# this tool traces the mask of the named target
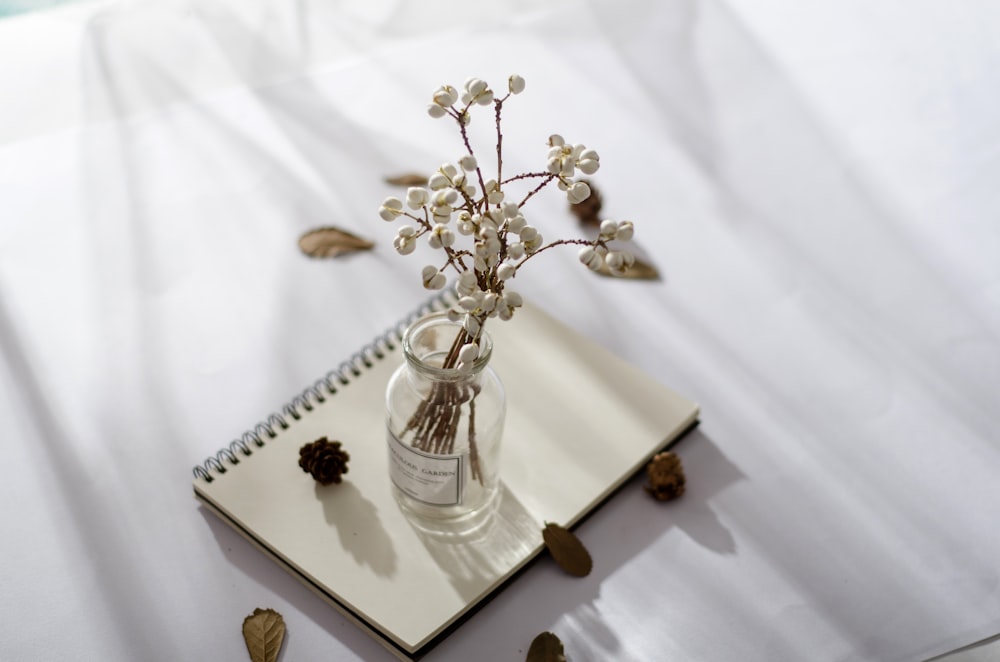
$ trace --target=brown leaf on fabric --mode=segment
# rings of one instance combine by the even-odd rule
[[[542,532],[544,542],[550,553],[563,570],[574,576],[581,577],[588,575],[592,569],[592,559],[589,553],[580,540],[570,531],[556,524],[547,523]]]
[[[256,608],[253,613],[243,621],[243,633],[249,654],[252,662],[276,662],[283,640],[286,628],[282,616],[274,610]]]
[[[635,258],[634,263],[626,268],[622,273],[614,273],[603,263],[595,273],[603,276],[620,279],[651,280],[660,280],[660,274],[656,268],[647,262],[639,258]]]
[[[334,257],[363,250],[368,250],[374,247],[374,243],[345,230],[333,227],[323,227],[311,230],[300,237],[299,246],[303,253],[311,257],[321,258]]]
[[[556,635],[550,632],[544,632],[535,637],[531,644],[526,657],[526,662],[565,662],[566,660],[562,643]]]
[[[423,175],[415,173],[408,173],[395,176],[386,177],[385,182],[391,185],[402,186],[425,186],[428,182],[428,178]]]

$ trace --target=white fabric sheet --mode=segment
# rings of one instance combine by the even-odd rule
[[[540,561],[427,657],[432,660],[521,659],[538,631],[557,632],[572,659],[914,660],[937,655],[1000,632],[1000,444],[1000,41],[1000,12],[993,3],[909,3],[655,2],[332,2],[92,2],[0,22],[0,390],[8,441],[2,445],[3,556],[0,658],[24,660],[242,659],[239,624],[256,606],[277,608],[289,624],[284,659],[384,659],[389,654],[201,508],[190,495],[190,468],[295,395],[423,299],[418,275],[428,253],[400,259],[390,247],[395,228],[376,217],[388,174],[432,168],[462,153],[453,130],[423,113],[431,89],[476,75],[500,86],[510,72],[523,74],[529,87],[505,109],[506,168],[539,168],[553,131],[599,150],[606,214],[636,221],[636,240],[665,274],[658,283],[617,282],[588,275],[570,250],[518,275],[517,290],[703,407],[702,427],[678,447],[690,481],[683,500],[657,505],[642,492],[638,478],[578,530],[595,559],[595,573],[579,581]],[[297,252],[299,233],[333,223],[377,240],[378,250],[339,261],[309,261]],[[553,191],[528,203],[544,235],[554,238],[576,232],[561,195]],[[489,115],[480,115],[471,128],[489,129]]]

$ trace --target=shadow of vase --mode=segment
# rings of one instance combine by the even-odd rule
[[[471,531],[462,533],[430,532],[411,521],[410,525],[437,564],[447,575],[450,583],[462,598],[470,601],[487,591],[514,569],[522,568],[533,556],[532,551],[542,544],[541,526],[502,482],[497,506],[484,523]]]

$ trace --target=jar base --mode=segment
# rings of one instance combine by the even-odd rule
[[[455,542],[460,542],[463,537],[479,533],[491,523],[498,506],[500,491],[497,486],[481,497],[481,503],[475,507],[461,506],[436,506],[423,503],[412,498],[393,485],[393,495],[401,511],[413,527],[422,533],[443,539],[455,538]]]

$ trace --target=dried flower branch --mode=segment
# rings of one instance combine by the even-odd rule
[[[502,112],[507,101],[525,89],[524,78],[514,74],[507,80],[507,93],[500,97],[481,79],[469,78],[461,91],[447,84],[434,91],[428,111],[431,117],[455,120],[465,152],[453,163],[444,164],[428,177],[426,186],[410,186],[403,200],[392,195],[383,201],[378,212],[384,221],[410,220],[399,228],[392,245],[402,255],[410,255],[421,240],[444,254],[440,262],[422,267],[422,285],[431,290],[443,289],[447,282],[446,272],[454,272],[458,304],[448,313],[453,322],[462,322],[462,328],[441,367],[468,373],[477,356],[482,329],[490,317],[508,321],[522,304],[522,297],[508,285],[528,261],[553,247],[579,245],[579,260],[591,270],[624,273],[635,261],[630,252],[610,248],[610,241],[630,241],[634,231],[631,221],[602,220],[597,238],[557,239],[546,244],[540,231],[525,218],[524,206],[533,197],[552,185],[565,192],[570,204],[577,205],[591,197],[591,187],[576,174],[591,175],[601,167],[598,153],[582,144],[568,144],[560,134],[550,135],[544,169],[503,177]],[[429,398],[406,427],[415,434],[414,447],[431,452],[452,447],[462,403],[474,401],[475,393],[460,392],[453,386],[442,385]],[[473,106],[493,106],[496,135],[496,170],[490,177],[473,149],[468,132]]]

